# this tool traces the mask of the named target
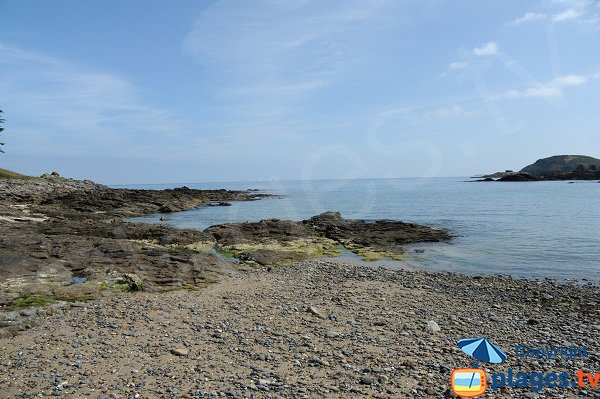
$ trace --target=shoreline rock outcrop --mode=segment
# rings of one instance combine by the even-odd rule
[[[167,207],[174,212],[213,203],[257,200],[271,195],[253,192],[218,190],[196,190],[185,187],[168,190],[140,190],[111,188],[89,181],[80,181],[51,176],[47,178],[13,179],[0,179],[0,253],[0,306],[19,307],[31,304],[84,299],[100,296],[104,290],[119,290],[134,286],[151,291],[191,287],[196,289],[215,282],[233,272],[232,263],[211,254],[186,248],[198,242],[214,241],[213,237],[200,231],[174,228],[170,226],[127,222],[125,218],[156,213]]]
[[[87,299],[101,295],[104,290],[134,290],[160,291],[185,288],[195,289],[207,286],[249,265],[273,265],[290,264],[296,261],[338,255],[343,249],[351,250],[369,261],[381,257],[396,258],[402,256],[404,243],[448,240],[452,237],[447,231],[396,221],[368,221],[343,219],[339,213],[329,212],[301,222],[275,220],[214,226],[203,231],[175,228],[164,225],[127,222],[126,218],[162,212],[174,212],[202,206],[225,206],[233,201],[250,201],[271,196],[253,191],[196,190],[185,187],[166,190],[143,190],[111,188],[89,181],[77,181],[56,176],[18,180],[0,179],[0,252],[0,306],[17,307],[42,302]]]
[[[589,156],[573,155],[558,155],[540,159],[516,172],[509,170],[481,176],[477,181],[523,182],[534,181],[551,181],[574,180],[600,180],[600,160]]]
[[[351,251],[367,260],[375,260],[382,258],[400,259],[404,253],[404,245],[412,243],[448,241],[453,237],[447,230],[398,221],[388,220],[359,220],[345,219],[337,212],[326,212],[308,219],[298,222],[286,220],[271,219],[250,223],[237,223],[211,226],[203,232],[213,236],[221,250],[228,252],[240,259],[264,265],[273,265],[325,256],[336,256],[343,250]]]

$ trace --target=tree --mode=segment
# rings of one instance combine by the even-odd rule
[[[1,118],[1,114],[3,113],[2,109],[0,109],[0,132],[1,134],[4,130],[3,126],[2,128],[1,126],[4,121],[4,120],[5,119]],[[1,147],[5,144],[2,142],[0,142],[0,153],[4,153],[4,152]]]
[[[576,170],[577,172],[581,172],[585,171],[585,166],[583,164],[579,164],[578,166],[577,164]]]
[[[593,164],[589,166],[589,169],[593,171],[597,171],[597,165],[595,164]]]

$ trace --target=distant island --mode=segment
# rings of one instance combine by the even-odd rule
[[[554,180],[600,180],[600,159],[588,156],[578,155],[557,155],[538,160],[534,163],[523,168],[517,172],[511,170],[480,176],[478,181],[531,181]]]

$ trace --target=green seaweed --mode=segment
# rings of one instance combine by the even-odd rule
[[[16,308],[41,307],[49,305],[56,302],[57,298],[53,296],[47,295],[42,295],[35,294],[31,295],[27,295],[23,296],[12,305]]]
[[[372,247],[364,246],[360,246],[349,242],[344,243],[344,247],[358,256],[360,256],[363,261],[369,262],[378,261],[384,259],[388,259],[400,261],[404,259],[403,255],[399,253],[393,251],[387,250],[380,250]]]
[[[243,253],[263,251],[284,252],[290,252],[304,255],[309,258],[330,257],[335,257],[340,255],[342,250],[338,243],[331,239],[316,237],[311,237],[304,239],[299,239],[281,242],[272,241],[257,243],[242,243],[220,247],[219,250],[224,253],[228,253],[237,258]]]

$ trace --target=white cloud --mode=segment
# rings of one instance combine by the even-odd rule
[[[530,22],[533,22],[546,19],[547,15],[542,13],[538,13],[528,12],[523,16],[519,18],[517,18],[508,24],[513,25],[519,25]]]
[[[578,75],[564,75],[556,78],[548,82],[536,84],[521,90],[512,89],[491,97],[491,99],[512,99],[525,97],[534,98],[559,98],[563,96],[565,88],[577,86],[584,84],[588,80],[586,77]]]
[[[455,105],[448,106],[442,107],[432,111],[426,113],[426,116],[430,117],[441,118],[448,118],[464,116],[471,116],[476,114],[472,111],[466,111],[460,106],[455,104]]]
[[[495,42],[489,42],[473,49],[473,53],[477,56],[490,56],[495,55],[498,53],[499,49],[498,44]]]
[[[513,89],[505,92],[500,95],[501,98],[511,99],[512,98],[516,98],[520,96],[522,94],[518,91],[519,90]]]
[[[551,19],[555,22],[560,22],[572,20],[576,19],[582,16],[584,12],[571,8],[554,15]]]
[[[449,75],[448,74],[449,72],[453,72],[463,70],[468,68],[470,63],[466,62],[451,62],[447,67],[447,71],[443,72],[438,75],[439,78],[444,78]]]
[[[464,69],[468,68],[469,64],[466,62],[454,62],[448,65],[448,67],[449,70],[457,70]]]
[[[537,97],[544,98],[561,97],[563,93],[561,88],[553,85],[543,84],[539,84],[541,85],[534,86],[526,89],[523,94],[526,97]]]
[[[294,123],[305,118],[296,111],[312,97],[362,68],[366,70],[376,57],[370,55],[378,44],[377,33],[386,26],[395,26],[403,17],[402,9],[395,20],[389,18],[390,7],[402,7],[390,0],[351,0],[341,3],[312,0],[299,0],[283,2],[270,1],[248,2],[210,2],[185,38],[183,45],[185,51],[209,73],[213,71],[222,81],[217,90],[221,102],[218,112],[236,115],[239,124],[246,126],[244,134],[249,134],[252,126],[263,132],[270,131],[273,136],[287,135],[302,131]]]
[[[63,154],[79,154],[83,149],[92,150],[96,154],[119,154],[136,156],[136,150],[156,152],[152,147],[154,141],[179,134],[178,123],[170,112],[147,104],[141,98],[140,89],[126,79],[113,73],[95,70],[67,61],[0,43],[2,58],[0,65],[0,92],[11,101],[4,106],[10,111],[12,120],[19,121],[19,129],[29,132],[27,136],[13,137],[13,142],[37,142],[37,146],[27,146],[27,151]],[[147,140],[138,140],[142,133]]]
[[[528,12],[523,16],[515,19],[507,24],[515,26],[536,21],[547,20],[557,23],[572,21],[576,21],[582,23],[600,26],[600,15],[599,10],[600,6],[600,2],[593,0],[545,0],[546,8],[545,12]]]
[[[587,79],[585,77],[577,75],[565,75],[567,76],[562,76],[555,79],[551,82],[555,85],[562,88],[563,87],[575,86],[580,85],[586,82]]]

